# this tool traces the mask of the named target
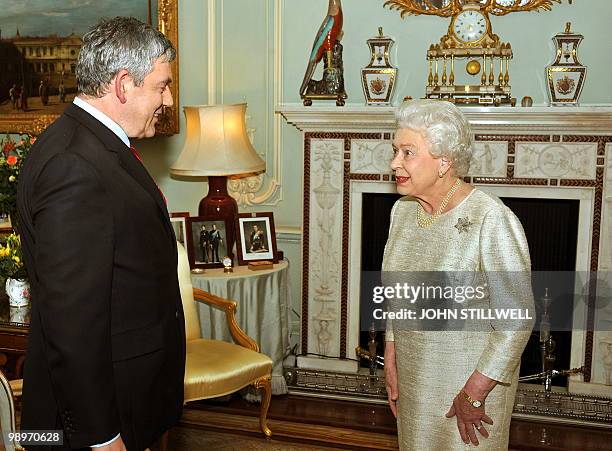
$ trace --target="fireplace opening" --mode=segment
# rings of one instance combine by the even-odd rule
[[[543,199],[506,197],[501,199],[515,214],[522,223],[528,243],[532,264],[532,271],[537,272],[537,276],[533,278],[533,291],[536,298],[543,296],[545,288],[549,288],[549,293],[553,298],[552,322],[557,324],[551,333],[556,343],[556,356],[555,369],[570,369],[572,324],[570,315],[555,315],[556,312],[572,312],[574,300],[573,296],[575,278],[570,276],[575,271],[578,234],[579,201],[566,199]],[[531,336],[521,359],[521,376],[542,372],[539,344],[539,332],[534,331]],[[554,283],[547,280],[546,272],[563,271],[567,277],[555,277]],[[567,387],[567,377],[557,377],[552,380],[555,386]]]
[[[572,309],[574,281],[571,277],[564,278],[561,283],[556,277],[554,286],[549,285],[546,277],[542,277],[543,271],[566,271],[570,273],[575,270],[578,233],[579,201],[566,199],[543,199],[506,197],[501,199],[516,215],[522,223],[528,242],[532,264],[532,271],[539,274],[533,281],[534,297],[541,297],[544,293],[544,288],[548,286],[550,295],[554,297],[553,323],[563,330],[553,330],[553,337],[556,342],[557,359],[555,365],[556,369],[569,369],[571,349],[571,324],[560,324],[559,320],[567,322],[568,315],[563,315],[564,319],[554,318],[554,310]],[[361,271],[380,271],[382,263],[384,248],[388,235],[391,209],[400,195],[385,193],[364,193],[362,199],[361,260]],[[539,342],[539,332],[533,331],[522,357],[520,376],[542,372]],[[367,350],[370,337],[369,331],[360,331],[359,345]],[[377,354],[382,355],[384,351],[384,344],[381,334],[377,336]],[[553,380],[553,385],[567,387],[567,377],[558,377]],[[366,368],[369,364],[362,360],[361,365]]]

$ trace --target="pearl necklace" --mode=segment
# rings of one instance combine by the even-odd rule
[[[427,215],[420,203],[417,208],[417,213],[416,217],[418,226],[422,228],[426,228],[432,225],[447,207],[448,203],[452,197],[461,185],[461,180],[458,178],[446,195],[442,200],[438,208],[432,215],[426,216]]]

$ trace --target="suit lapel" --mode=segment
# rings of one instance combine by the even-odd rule
[[[130,149],[124,146],[124,148],[117,152],[120,164],[126,172],[136,180],[149,195],[153,198],[159,209],[165,226],[171,237],[173,237],[174,232],[170,223],[168,213],[165,202],[158,187],[148,172],[140,161],[132,153]]]
[[[175,239],[165,202],[157,186],[143,165],[119,137],[111,130],[84,110],[73,104],[66,106],[64,113],[80,122],[95,134],[106,147],[110,151],[114,152],[118,155],[118,160],[123,169],[153,198],[159,210],[161,218],[168,233],[171,238]]]

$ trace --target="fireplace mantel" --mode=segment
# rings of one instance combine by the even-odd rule
[[[393,107],[317,106],[305,107],[300,104],[277,105],[277,112],[302,132],[304,163],[301,336],[301,352],[319,357],[301,357],[298,361],[302,367],[317,370],[352,372],[357,370],[354,360],[359,331],[359,294],[361,207],[362,194],[369,192],[395,192],[395,183],[388,164],[392,153],[390,142],[395,128]],[[537,197],[575,199],[580,200],[579,239],[576,271],[612,271],[612,106],[583,106],[579,107],[463,107],[475,134],[472,165],[467,181],[501,197]],[[603,361],[604,342],[612,342],[612,331],[592,332],[598,319],[594,308],[590,304],[575,320],[581,329],[572,336],[571,367],[586,366],[583,382],[597,382],[599,394],[612,395],[612,385],[605,385]],[[284,151],[298,153],[297,148]]]
[[[536,132],[556,132],[560,131],[578,133],[612,133],[612,105],[610,106],[549,107],[463,107],[462,110],[467,116],[477,132],[497,131],[502,127],[510,127],[513,131]],[[282,104],[277,107],[277,111],[291,124],[302,131],[388,131],[394,127],[394,107],[372,107],[349,105],[343,107],[327,106],[316,106],[306,107],[300,104]]]

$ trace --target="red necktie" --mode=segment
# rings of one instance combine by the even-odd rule
[[[133,146],[130,146],[130,149],[134,156],[142,163],[142,159],[140,155],[137,151]],[[167,200],[165,196],[157,184],[156,185],[156,186],[166,205],[167,205]]]

